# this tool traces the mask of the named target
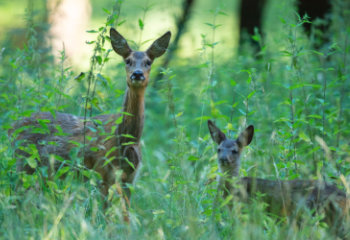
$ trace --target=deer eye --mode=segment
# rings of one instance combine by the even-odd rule
[[[131,60],[130,59],[126,59],[126,63],[127,65],[131,65]]]
[[[145,64],[147,65],[145,66],[151,66],[152,62],[149,60],[147,60]]]
[[[236,150],[232,150],[232,154],[237,154],[239,152]]]
[[[217,150],[219,154],[221,151],[221,149],[219,148]]]

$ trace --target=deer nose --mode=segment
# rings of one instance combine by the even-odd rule
[[[141,70],[137,70],[133,72],[130,78],[132,79],[130,80],[143,80],[141,81],[145,80],[145,78],[142,71]]]
[[[229,162],[227,157],[225,156],[221,156],[219,159],[220,163],[223,164],[228,164],[228,162]]]

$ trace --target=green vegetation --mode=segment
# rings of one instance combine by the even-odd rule
[[[307,19],[294,13],[292,1],[271,0],[266,12],[264,40],[258,33],[253,37],[261,46],[256,56],[247,42],[237,54],[235,5],[226,0],[218,1],[198,1],[186,33],[181,41],[178,53],[167,69],[158,69],[161,60],[156,60],[146,96],[146,118],[142,141],[143,167],[132,191],[130,214],[131,224],[125,224],[122,219],[121,201],[118,195],[110,194],[112,205],[105,211],[98,187],[101,177],[81,167],[81,159],[76,157],[51,180],[47,180],[47,167],[38,167],[34,175],[16,174],[16,161],[7,131],[13,122],[38,111],[65,112],[83,116],[86,109],[92,115],[120,112],[125,85],[124,62],[112,50],[107,36],[110,26],[117,26],[126,38],[135,42],[130,46],[144,48],[168,29],[175,31],[173,16],[181,12],[181,1],[120,1],[95,3],[89,44],[92,49],[82,63],[90,64],[79,77],[81,66],[72,66],[66,59],[64,50],[55,58],[43,43],[38,27],[44,25],[36,15],[40,13],[34,0],[0,3],[0,15],[17,2],[21,2],[23,17],[13,21],[13,28],[25,23],[26,42],[21,48],[6,37],[1,36],[0,63],[0,239],[329,239],[325,224],[319,220],[323,217],[306,215],[299,229],[294,222],[267,215],[258,199],[250,205],[237,203],[231,211],[226,208],[228,201],[222,201],[215,210],[212,205],[217,193],[215,179],[217,172],[216,147],[208,135],[207,120],[212,119],[232,137],[247,125],[254,124],[256,131],[253,141],[243,154],[241,176],[254,176],[272,179],[309,179],[324,178],[348,192],[350,183],[350,124],[350,69],[350,11],[341,0],[333,1],[332,25],[328,33],[331,42],[318,50],[312,47],[315,40],[304,35],[302,26]],[[165,73],[159,89],[153,88],[152,76],[156,76],[159,70]],[[10,29],[8,20],[0,25]],[[29,161],[35,161],[35,150]]]

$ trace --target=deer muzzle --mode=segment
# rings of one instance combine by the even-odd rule
[[[130,77],[131,80],[134,81],[144,81],[145,79],[143,72],[144,71],[139,70],[135,70]]]
[[[229,160],[227,156],[220,156],[219,159],[219,163],[222,165],[228,165],[229,164]]]

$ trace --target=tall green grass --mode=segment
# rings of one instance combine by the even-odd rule
[[[101,178],[91,171],[83,170],[89,181],[83,181],[77,172],[68,168],[64,179],[57,177],[52,181],[47,181],[45,168],[38,168],[34,175],[19,175],[15,170],[16,159],[7,132],[13,122],[36,111],[66,112],[82,116],[116,112],[120,110],[125,84],[125,76],[122,62],[112,51],[107,36],[109,26],[136,26],[134,31],[143,34],[126,37],[142,48],[148,44],[143,31],[150,16],[148,7],[157,8],[157,3],[142,5],[142,13],[135,22],[132,13],[122,10],[131,8],[126,1],[115,1],[114,6],[104,11],[106,22],[90,32],[93,37],[90,69],[86,69],[82,75],[69,65],[63,50],[58,61],[54,61],[50,53],[40,45],[36,26],[40,24],[28,6],[26,14],[28,40],[24,48],[12,50],[5,45],[5,50],[1,52],[0,87],[0,125],[0,238],[5,239],[282,239],[329,239],[325,224],[320,221],[322,216],[305,215],[303,222],[299,227],[296,222],[267,215],[263,210],[265,206],[258,199],[249,205],[237,202],[231,212],[226,206],[228,202],[222,199],[214,210],[213,204],[217,194],[215,178],[217,173],[216,152],[207,130],[206,119],[213,119],[232,137],[248,124],[254,124],[256,131],[252,144],[245,151],[242,157],[241,176],[256,176],[270,179],[323,178],[345,188],[339,177],[343,175],[349,181],[350,164],[349,133],[350,102],[349,95],[349,39],[350,35],[349,14],[345,1],[333,1],[334,10],[331,16],[333,23],[329,31],[331,42],[319,50],[313,49],[313,38],[307,38],[302,30],[306,19],[295,14],[292,7],[293,2],[272,0],[269,5],[262,38],[258,32],[254,37],[261,47],[257,58],[248,44],[236,55],[232,46],[220,39],[220,31],[225,31],[229,16],[226,1],[220,1],[211,12],[207,9],[200,37],[202,43],[193,50],[192,58],[177,56],[165,71],[161,90],[147,89],[145,127],[142,140],[143,166],[139,177],[133,187],[130,212],[131,225],[123,223],[119,195],[113,195],[111,206],[105,211],[98,187]],[[72,166],[81,170],[80,159],[74,159]],[[153,66],[152,75],[156,76],[157,66]]]

